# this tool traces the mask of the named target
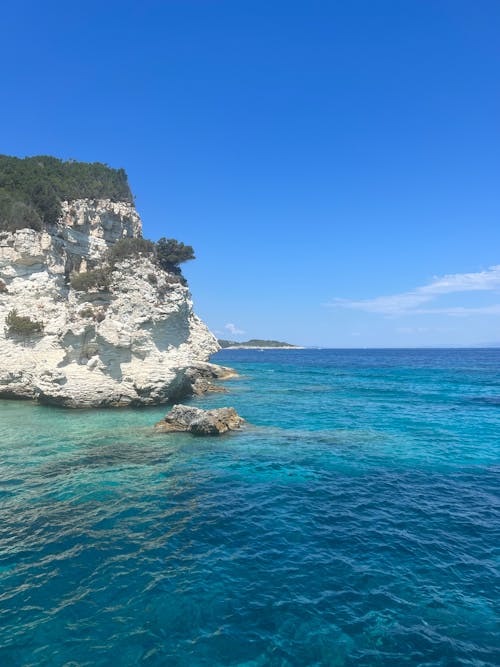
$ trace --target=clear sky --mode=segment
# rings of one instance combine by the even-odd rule
[[[197,260],[185,265],[197,311],[222,338],[276,338],[300,344],[327,346],[409,346],[500,342],[500,2],[496,0],[201,0],[45,2],[22,1],[2,6],[0,152],[21,156],[41,154],[107,163],[127,170],[147,237],[173,236],[196,247]]]

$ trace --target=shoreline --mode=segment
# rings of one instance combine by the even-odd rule
[[[230,346],[222,348],[218,352],[225,350],[302,350],[307,348],[299,346],[248,346],[242,345],[240,346]]]

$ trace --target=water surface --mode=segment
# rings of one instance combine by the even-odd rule
[[[199,439],[182,434],[156,435],[150,427],[167,409],[68,411],[20,402],[0,401],[0,666],[167,665],[330,666],[500,665],[499,568],[500,542],[500,350],[313,350],[220,352],[214,360],[237,368],[242,377],[227,384],[230,395],[215,394],[192,402],[202,407],[233,405],[252,425],[240,432],[216,439]]]

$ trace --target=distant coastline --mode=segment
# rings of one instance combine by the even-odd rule
[[[307,349],[304,347],[291,345],[281,346],[262,346],[240,345],[236,345],[232,346],[228,346],[221,349],[236,350],[300,350]]]
[[[297,349],[304,349],[303,347],[290,344],[285,342],[279,341],[260,339],[253,339],[240,342],[221,339],[217,341],[222,349]]]

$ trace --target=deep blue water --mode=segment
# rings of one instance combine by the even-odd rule
[[[19,402],[0,401],[0,666],[173,665],[307,666],[500,665],[500,349],[492,350],[268,351],[222,351],[214,360],[237,368],[242,377],[227,384],[230,393],[192,401],[205,408],[232,404],[252,425],[241,432],[216,439],[198,439],[183,434],[157,435],[150,428],[167,410],[66,411]]]

